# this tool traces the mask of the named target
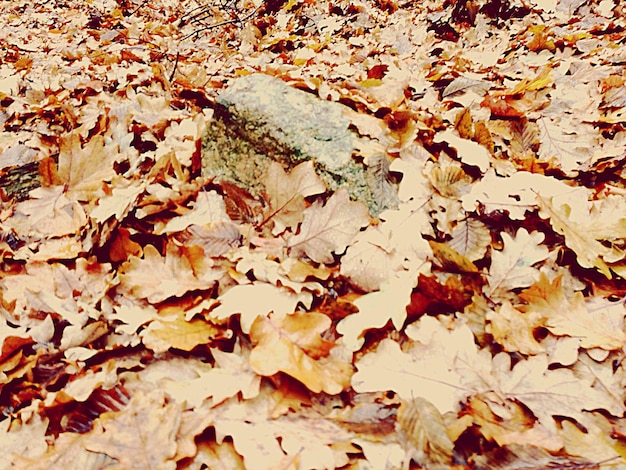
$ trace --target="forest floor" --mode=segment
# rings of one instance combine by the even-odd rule
[[[0,211],[0,469],[395,469],[626,468],[625,368],[626,224],[626,72],[626,14],[619,0],[434,1],[216,0],[92,0],[35,2],[0,1],[0,175],[28,163],[37,165],[41,185],[23,197],[2,197]],[[352,108],[352,127],[371,142],[359,155],[365,165],[380,165],[381,182],[397,187],[398,205],[373,219],[361,202],[349,200],[345,191],[328,192],[309,164],[287,173],[275,167],[262,198],[201,174],[201,141],[217,96],[233,79],[255,72],[270,74],[293,86]]]

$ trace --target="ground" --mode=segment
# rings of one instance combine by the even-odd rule
[[[424,468],[428,469],[619,468],[626,466],[624,399],[626,189],[624,183],[626,100],[624,8],[618,1],[559,0],[422,2],[314,0],[197,2],[193,0],[36,2],[0,2],[0,181],[28,178],[37,187],[18,193],[5,189],[0,207],[0,451],[0,469],[131,469]],[[201,141],[217,95],[239,76],[266,73],[325,99],[349,106],[352,128],[368,141],[354,158],[376,170],[382,190],[397,186],[398,207],[374,217],[344,189],[329,192],[308,162],[287,173],[279,164],[267,170],[266,193],[256,198],[234,185],[205,177],[201,167]]]

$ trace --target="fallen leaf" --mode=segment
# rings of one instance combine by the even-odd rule
[[[288,241],[288,246],[291,250],[291,255],[297,257],[306,255],[314,261],[329,264],[334,262],[333,253],[339,255],[343,253],[348,245],[354,238],[361,228],[369,224],[369,216],[367,208],[362,203],[350,201],[347,190],[342,188],[334,193],[324,206],[317,202],[305,210],[304,217],[299,233],[291,237]]]
[[[264,184],[269,200],[269,210],[264,216],[262,224],[270,220],[274,222],[273,233],[281,233],[286,228],[295,227],[301,222],[306,205],[304,198],[325,192],[326,188],[314,169],[312,161],[308,161],[299,164],[287,174],[279,163],[273,161],[268,169]]]
[[[330,319],[323,314],[310,312],[301,314],[297,313],[278,319],[271,317],[257,317],[250,331],[251,340],[256,344],[250,355],[250,364],[255,372],[264,376],[271,376],[280,371],[298,380],[315,393],[324,392],[334,395],[339,393],[349,385],[352,369],[350,364],[329,355],[330,350],[335,346],[333,342],[322,339],[320,335],[330,327]]]
[[[143,258],[133,256],[121,266],[118,275],[121,283],[118,289],[122,292],[145,299],[154,304],[161,302],[171,297],[179,297],[192,290],[207,290],[221,277],[221,273],[218,269],[213,270],[209,269],[202,273],[195,273],[190,259],[180,253],[171,243],[167,249],[166,255],[162,256],[154,246],[150,245],[145,246],[143,252]]]
[[[545,237],[541,232],[535,232],[529,233],[525,228],[519,228],[514,238],[505,232],[501,235],[504,247],[501,251],[491,251],[491,265],[487,279],[488,284],[485,288],[485,294],[495,301],[500,298],[505,299],[513,289],[531,286],[539,277],[539,270],[535,266],[549,256],[549,249],[541,244]]]
[[[266,315],[271,312],[277,317],[283,316],[295,312],[298,303],[302,303],[305,307],[309,308],[313,299],[311,294],[307,292],[295,293],[289,289],[260,282],[236,286],[231,288],[219,297],[220,304],[210,312],[210,317],[219,320],[227,319],[236,314],[241,314],[241,328],[244,333],[249,334],[252,325],[257,317]]]

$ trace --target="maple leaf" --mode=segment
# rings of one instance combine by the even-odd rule
[[[301,163],[295,167],[287,174],[279,163],[273,161],[269,166],[264,182],[270,208],[261,225],[270,219],[274,222],[273,233],[280,233],[289,227],[295,227],[301,222],[306,205],[304,198],[326,191],[326,187],[314,170],[313,162],[309,160]]]
[[[250,364],[255,372],[264,376],[271,376],[280,371],[294,377],[315,393],[323,391],[330,394],[338,394],[348,386],[352,372],[351,364],[328,355],[329,351],[336,345],[332,342],[324,339],[319,335],[330,327],[331,320],[325,315],[311,311],[310,313],[295,313],[279,319],[272,317],[258,317],[252,325],[250,337],[255,346],[250,355]]]
[[[488,284],[485,288],[485,294],[492,299],[505,298],[512,289],[529,286],[539,278],[539,271],[533,266],[547,258],[549,254],[548,248],[539,244],[544,240],[545,236],[539,232],[528,233],[527,229],[519,228],[514,239],[504,231],[501,235],[504,246],[501,251],[492,251],[491,257],[492,261],[487,278]]]
[[[306,255],[314,261],[329,264],[334,261],[332,253],[340,255],[344,252],[347,246],[353,239],[360,229],[369,223],[369,214],[367,208],[362,203],[349,201],[348,191],[344,188],[339,188],[323,206],[318,202],[306,209],[299,233],[291,237],[288,241],[288,246],[291,250],[292,257]]]
[[[147,245],[144,249],[143,258],[133,256],[121,266],[118,275],[120,282],[119,291],[147,300],[151,303],[159,303],[170,297],[179,297],[192,290],[205,290],[209,288],[218,280],[221,275],[220,271],[208,269],[202,273],[193,269],[192,260],[180,253],[173,245],[169,244],[164,258],[153,245]]]

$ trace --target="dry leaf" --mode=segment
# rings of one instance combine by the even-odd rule
[[[354,238],[361,228],[369,224],[369,216],[367,208],[362,203],[350,201],[347,190],[342,188],[335,192],[322,208],[319,202],[306,209],[299,233],[291,237],[288,241],[288,245],[291,249],[291,255],[297,257],[306,255],[314,261],[329,264],[334,262],[333,253],[340,255],[344,252],[347,246]]]
[[[325,192],[326,188],[315,171],[311,160],[296,165],[287,175],[279,163],[273,161],[269,166],[264,184],[269,200],[269,210],[264,216],[264,223],[271,219],[274,224],[273,233],[280,233],[286,228],[295,227],[301,222],[306,205],[304,198]]]
[[[127,262],[123,263],[118,275],[120,279],[120,291],[141,298],[146,299],[151,303],[159,303],[170,297],[179,297],[192,290],[207,290],[221,277],[221,271],[208,269],[202,273],[193,269],[192,261],[170,244],[167,248],[166,254],[163,258],[154,246],[148,244],[144,249],[143,258],[132,256]]]
[[[251,341],[257,344],[250,354],[250,364],[255,372],[264,376],[271,376],[281,371],[298,380],[315,393],[323,391],[329,394],[338,394],[348,386],[352,372],[351,365],[329,355],[330,350],[335,346],[332,342],[322,339],[320,335],[330,327],[330,319],[321,313],[295,313],[281,319],[258,317],[252,325],[250,332]]]

